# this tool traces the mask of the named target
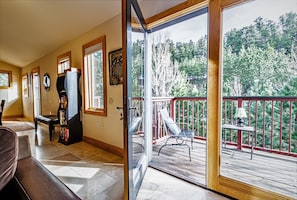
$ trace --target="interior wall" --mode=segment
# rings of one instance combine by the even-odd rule
[[[12,71],[12,86],[7,89],[0,89],[0,99],[6,99],[5,105],[4,107],[3,118],[20,117],[24,116],[23,115],[23,111],[22,106],[23,108],[22,99],[22,95],[21,72],[21,68],[0,61],[0,68],[1,70]]]
[[[34,68],[38,66],[40,67],[40,72],[41,80],[45,73],[49,73],[51,80],[51,87],[49,91],[46,91],[41,85],[41,113],[44,114],[57,113],[59,102],[58,94],[56,89],[57,71],[57,57],[62,54],[68,51],[71,51],[71,55],[72,67],[82,69],[82,45],[83,45],[105,34],[106,38],[107,89],[107,116],[102,116],[87,114],[83,113],[84,108],[82,107],[83,135],[96,140],[121,148],[123,148],[123,124],[120,119],[120,115],[116,108],[118,106],[122,106],[122,85],[113,86],[109,85],[109,67],[108,52],[121,48],[122,42],[121,17],[120,14],[105,23],[98,26],[49,54],[35,61],[24,68],[23,67],[22,73],[29,73]],[[33,97],[29,97],[28,100],[24,101],[24,115],[33,121]],[[83,105],[84,107],[84,91],[82,87]]]

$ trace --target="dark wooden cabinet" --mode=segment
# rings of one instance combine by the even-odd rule
[[[58,77],[57,82],[57,89],[59,96],[59,108],[57,113],[59,121],[60,127],[60,131],[59,142],[66,144],[71,144],[77,142],[82,141],[82,124],[80,115],[81,111],[82,99],[79,88],[79,83],[80,73],[78,70],[70,69],[72,70],[65,71],[64,75]]]

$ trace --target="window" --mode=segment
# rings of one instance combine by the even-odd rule
[[[29,93],[28,80],[28,74],[24,74],[23,76],[22,74],[22,85],[23,93],[23,97],[28,98],[29,97]]]
[[[58,71],[58,75],[60,74],[64,74],[64,71],[71,68],[71,52],[69,52],[71,51],[67,52],[59,56],[58,55],[57,61]]]
[[[105,36],[103,36],[90,42],[84,45],[83,46],[83,66],[85,97],[85,113],[89,113],[94,114],[105,116],[107,115],[106,96],[107,93],[106,88],[106,61],[105,40]]]
[[[6,89],[11,86],[12,78],[12,72],[10,71],[0,70],[0,89]]]

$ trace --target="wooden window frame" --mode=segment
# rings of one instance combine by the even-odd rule
[[[65,70],[70,70],[72,68],[71,55],[71,51],[69,51],[65,53],[58,56],[57,59],[57,74],[59,75],[63,75],[65,72]],[[63,68],[63,72],[60,72],[59,67],[62,63],[66,63],[64,62],[69,62],[69,67],[67,68]]]
[[[30,78],[29,74],[25,73],[27,74],[22,74],[22,92],[23,98],[29,98],[29,78]]]
[[[83,73],[84,93],[84,113],[103,116],[107,116],[107,98],[106,67],[106,39],[105,35],[102,36],[88,43],[83,45],[82,48]],[[85,51],[87,49],[98,44],[101,43],[102,55],[102,71],[103,97],[102,96],[103,104],[103,108],[92,107],[92,103],[90,102],[94,98],[90,96],[92,92],[93,88],[90,73],[88,74],[90,66],[86,66],[85,59],[86,54]]]
[[[0,74],[7,74],[8,76],[8,81],[6,85],[0,85],[0,89],[9,89],[7,88],[11,87],[12,83],[12,71],[4,70],[0,70]]]

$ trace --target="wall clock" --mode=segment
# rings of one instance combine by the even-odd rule
[[[43,85],[45,90],[48,91],[49,91],[50,87],[50,83],[51,85],[50,81],[50,77],[48,73],[45,73],[43,77]]]

